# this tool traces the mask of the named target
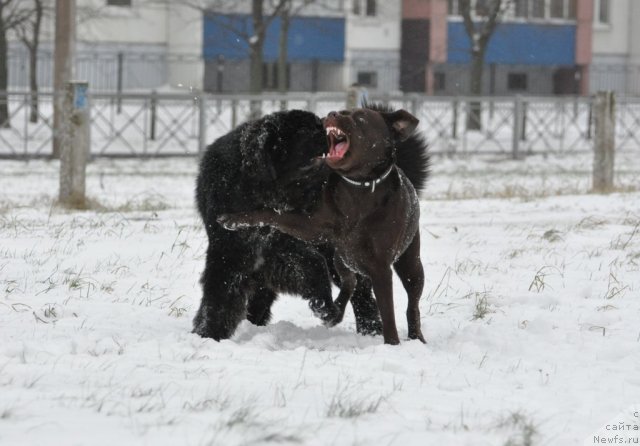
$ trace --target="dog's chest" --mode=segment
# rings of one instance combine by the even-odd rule
[[[348,189],[336,190],[336,196],[335,208],[340,214],[336,228],[334,242],[346,264],[353,270],[360,273],[367,269],[367,264],[382,262],[391,263],[405,250],[402,241],[405,235],[407,223],[406,219],[408,202],[401,190],[389,187],[372,193],[365,189]]]

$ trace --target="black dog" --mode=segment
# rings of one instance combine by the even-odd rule
[[[382,319],[385,343],[398,344],[399,340],[395,322],[392,287],[391,264],[400,278],[408,295],[407,317],[409,338],[425,342],[420,325],[419,301],[424,285],[424,272],[420,258],[419,207],[417,194],[410,180],[396,165],[397,145],[408,139],[418,125],[418,119],[402,109],[394,112],[366,108],[329,114],[324,123],[329,141],[329,149],[323,158],[334,173],[330,176],[316,209],[308,216],[293,212],[281,213],[268,210],[238,213],[219,217],[218,221],[230,229],[241,227],[269,225],[300,239],[312,242],[329,242],[336,250],[336,264],[342,283],[341,293],[337,301],[340,307],[340,320],[345,307],[355,288],[357,274],[367,277],[371,280]]]
[[[308,300],[311,308],[327,325],[334,325],[342,318],[332,299],[330,274],[325,256],[331,269],[333,248],[309,244],[269,228],[249,228],[235,233],[225,229],[215,221],[222,214],[270,208],[276,212],[295,211],[305,216],[316,206],[329,172],[318,159],[327,149],[326,135],[321,120],[311,112],[293,111],[275,113],[241,125],[209,146],[201,161],[196,190],[197,205],[205,227],[209,241],[204,272],[202,276],[203,297],[194,321],[194,333],[217,340],[229,338],[244,318],[257,325],[266,325],[271,317],[270,308],[279,292],[297,294]],[[358,281],[352,301],[358,333],[379,333],[381,329],[380,317],[367,280]]]

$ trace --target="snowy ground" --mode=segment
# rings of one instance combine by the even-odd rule
[[[339,327],[324,329],[298,297],[284,296],[275,304],[273,324],[265,328],[243,323],[233,338],[219,343],[190,334],[191,321],[200,298],[198,279],[204,261],[205,237],[192,205],[195,160],[99,161],[91,165],[88,188],[96,209],[71,213],[52,206],[57,192],[57,163],[0,161],[0,444],[111,444],[224,445],[257,444],[404,445],[545,445],[594,444],[593,433],[602,428],[603,435],[623,434],[638,443],[638,432],[605,430],[606,423],[636,422],[640,391],[640,156],[618,157],[618,193],[607,196],[586,195],[590,180],[590,158],[530,159],[525,162],[435,159],[434,177],[422,203],[423,258],[428,281],[421,303],[423,329],[429,345],[405,341],[398,347],[384,346],[381,338],[358,336],[351,312]],[[406,335],[405,292],[395,283],[396,306],[401,337]]]

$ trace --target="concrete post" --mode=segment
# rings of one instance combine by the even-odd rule
[[[202,91],[197,98],[198,102],[199,117],[198,128],[199,126],[198,137],[198,149],[199,157],[203,155],[207,145],[207,105],[206,94]]]
[[[61,146],[59,203],[65,206],[79,209],[86,208],[85,183],[86,169],[90,148],[90,111],[87,93],[89,83],[80,81],[67,82],[64,100],[60,142]]]
[[[595,99],[595,126],[594,149],[593,186],[593,191],[599,193],[607,193],[613,190],[614,163],[615,145],[615,97],[613,92],[598,92]]]
[[[64,90],[67,82],[72,79],[74,68],[75,49],[76,37],[76,0],[56,0],[55,5],[55,40],[54,63],[54,100],[53,104],[54,108],[53,125],[52,154],[55,159],[61,157],[61,144],[60,137],[63,114]]]
[[[521,96],[517,95],[515,98],[513,107],[514,111],[513,116],[513,123],[512,146],[512,159],[517,160],[520,156],[520,141],[522,136],[523,128],[523,101]]]

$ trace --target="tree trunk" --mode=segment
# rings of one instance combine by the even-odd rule
[[[281,15],[281,27],[279,39],[278,77],[278,92],[284,95],[287,91],[288,78],[287,73],[288,47],[288,35],[290,23],[290,4],[283,8]],[[282,100],[280,106],[281,110],[285,110],[287,105],[285,100]]]
[[[59,159],[61,150],[60,143],[60,137],[63,109],[64,95],[66,84],[72,77],[75,46],[75,0],[56,0],[55,37],[54,66],[54,124],[52,156]]]
[[[250,93],[253,95],[258,95],[262,93],[263,79],[263,53],[264,37],[266,32],[264,29],[263,6],[263,0],[252,0],[253,37],[252,35],[249,40],[250,58]],[[256,119],[260,117],[261,113],[261,102],[258,100],[252,100],[250,104],[250,119]]]
[[[472,57],[470,73],[470,96],[480,96],[482,93],[482,83],[484,63],[484,51],[472,51]],[[482,110],[482,105],[480,101],[470,101],[467,116],[467,130],[482,130],[481,114]]]
[[[8,68],[7,64],[8,50],[8,46],[6,34],[5,25],[3,18],[3,9],[0,5],[0,128],[10,128],[10,121],[8,105],[8,95],[6,94],[8,87]]]

